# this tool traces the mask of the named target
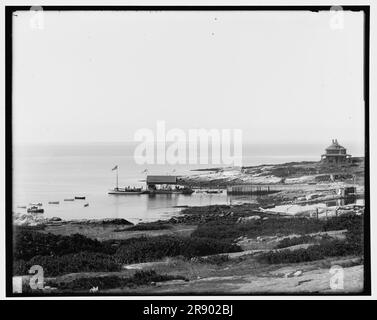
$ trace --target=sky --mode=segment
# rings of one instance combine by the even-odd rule
[[[43,12],[42,29],[32,28],[36,13],[18,10],[13,18],[13,138],[15,144],[43,143],[111,142],[132,141],[137,130],[145,127],[155,131],[157,121],[165,121],[167,129],[242,129],[243,142],[260,143],[322,143],[327,146],[334,137],[341,143],[364,144],[363,57],[363,14],[359,12],[343,12],[342,29],[332,28],[332,12],[221,12],[211,11],[161,12],[155,11],[105,12],[55,11]]]

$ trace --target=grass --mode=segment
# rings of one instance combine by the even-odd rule
[[[360,248],[356,246],[349,242],[337,240],[327,240],[326,242],[316,245],[311,246],[306,249],[290,250],[285,250],[277,252],[269,252],[261,255],[258,258],[259,261],[271,264],[288,263],[296,263],[305,262],[323,259],[327,257],[342,256],[352,255],[356,254],[357,255],[361,254]]]
[[[46,284],[54,287],[56,287],[60,290],[83,290],[88,291],[94,287],[98,287],[99,290],[103,290],[115,288],[133,287],[137,286],[146,285],[150,284],[154,282],[158,282],[174,280],[188,280],[182,276],[162,275],[158,274],[153,270],[149,270],[147,271],[138,271],[131,277],[109,276],[103,276],[83,278],[79,278],[69,282],[57,282],[53,281]]]
[[[201,257],[197,257],[195,260],[195,262],[213,264],[220,265],[226,263],[230,261],[229,256],[227,255],[213,255],[215,256]]]
[[[309,243],[318,242],[318,240],[316,237],[307,235],[303,235],[305,236],[301,236],[290,238],[285,238],[280,241],[279,242],[276,247],[277,248],[285,248],[296,245]]]
[[[326,221],[324,220],[310,219],[303,217],[288,218],[274,217],[270,217],[266,220],[261,219],[257,220],[253,220],[245,223],[238,223],[233,219],[225,219],[207,222],[199,225],[197,229],[191,234],[191,237],[196,238],[207,238],[220,239],[230,241],[237,239],[238,237],[245,236],[251,238],[255,238],[259,236],[283,236],[293,234],[306,235],[304,234],[319,232],[334,230],[352,229],[356,226],[360,226],[362,218],[360,216],[352,215],[342,215],[342,216],[330,218]]]
[[[75,234],[68,236],[56,235],[49,233],[47,234],[22,228],[15,228],[14,251],[14,260],[28,260],[36,256],[59,256],[86,251],[102,253],[106,253],[106,254],[115,252],[109,244],[105,242],[101,242],[97,240],[91,239],[79,234]]]
[[[28,270],[34,265],[39,265],[43,267],[44,275],[47,276],[56,276],[69,273],[88,272],[104,272],[121,271],[121,264],[116,260],[114,256],[106,254],[91,252],[81,252],[68,254],[60,256],[43,256],[37,255],[27,261],[23,260],[16,260],[14,263],[14,275],[23,275],[28,274]]]
[[[220,253],[241,251],[240,247],[224,240],[201,238],[194,239],[185,237],[167,236],[133,238],[124,240],[112,240],[100,242],[81,235],[62,236],[43,233],[21,229],[16,235],[14,264],[13,269],[14,275],[26,275],[32,265],[39,265],[43,267],[46,276],[56,276],[69,273],[84,272],[107,272],[120,270],[123,264],[146,262],[153,261],[168,257],[182,256],[186,258]]]
[[[114,230],[115,232],[130,231],[141,231],[160,230],[164,230],[172,228],[170,227],[172,226],[166,223],[156,222],[152,222],[150,223],[142,223],[129,227],[130,228],[118,229]]]
[[[340,217],[328,220],[324,225],[327,230],[331,230],[333,228],[347,229],[345,240],[335,240],[327,238],[321,240],[319,244],[311,246],[306,249],[290,250],[284,250],[277,252],[270,252],[263,254],[258,257],[259,261],[271,264],[284,263],[294,263],[305,262],[323,259],[327,257],[341,256],[354,255],[363,256],[364,252],[363,216],[345,215]]]
[[[303,218],[290,218],[270,217],[266,220],[261,219],[243,223],[237,223],[235,218],[224,218],[220,220],[200,224],[190,237],[164,236],[134,238],[123,240],[114,240],[102,241],[94,240],[78,234],[63,236],[43,233],[23,228],[16,229],[15,234],[14,265],[14,275],[26,275],[32,265],[42,265],[46,276],[56,276],[69,273],[82,272],[97,272],[118,271],[123,264],[146,262],[159,260],[164,258],[181,256],[187,258],[198,257],[223,253],[242,251],[240,247],[234,244],[234,240],[241,236],[251,237],[277,235],[302,234],[324,231],[348,229],[345,241],[323,241],[305,250],[298,250],[294,252],[284,250],[278,253],[270,253],[262,257],[267,263],[298,262],[319,259],[327,256],[351,254],[362,254],[364,241],[363,232],[363,217],[354,215],[344,215],[326,220],[328,221]],[[280,246],[302,243],[311,239],[304,236],[298,239],[285,240]],[[217,260],[213,263],[222,263]]]
[[[191,237],[208,237],[216,239],[222,239],[233,240],[241,236],[251,237],[278,235],[282,236],[294,233],[299,234],[304,234],[322,231],[323,227],[323,223],[317,220],[304,218],[297,218],[287,219],[276,217],[272,217],[267,220],[262,220],[262,219],[250,221],[245,223],[238,223],[235,221],[226,220],[222,221],[214,221],[199,225],[197,229],[192,233]]]
[[[229,252],[238,252],[242,250],[239,246],[223,240],[208,238],[187,238],[171,236],[159,236],[157,237],[149,238],[145,237],[143,238],[133,239],[126,245],[120,246],[115,254],[118,260],[122,263],[137,263],[156,260],[166,257],[182,256],[186,258]]]

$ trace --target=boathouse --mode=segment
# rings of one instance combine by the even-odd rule
[[[148,191],[149,190],[155,190],[158,186],[162,186],[169,189],[170,188],[169,186],[177,185],[177,176],[163,175],[148,175],[146,181]]]
[[[341,163],[349,162],[351,159],[351,155],[347,153],[346,148],[345,148],[338,143],[337,139],[332,139],[332,143],[329,147],[325,149],[326,153],[321,156],[321,161],[328,163],[338,164]]]
[[[182,186],[177,176],[173,176],[167,175],[163,176],[159,175],[154,175],[152,176],[148,175],[146,181],[147,187],[147,191],[151,194],[175,194],[179,193],[184,194],[191,194],[194,192],[190,187]]]

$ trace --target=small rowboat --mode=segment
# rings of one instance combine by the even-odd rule
[[[49,202],[47,203],[49,204],[59,204],[59,201],[51,201]]]
[[[26,209],[28,207],[24,206],[17,206],[17,208]]]
[[[215,194],[222,193],[222,190],[206,190],[206,193],[209,194]]]
[[[84,196],[75,196],[75,199],[80,200],[84,200],[87,198]]]
[[[42,206],[42,203],[29,203],[30,206]]]
[[[76,199],[73,198],[69,198],[71,199],[64,199],[64,201],[74,201]]]
[[[83,207],[88,207],[89,205],[89,203],[87,203],[83,205],[85,206]]]

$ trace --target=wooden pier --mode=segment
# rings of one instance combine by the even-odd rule
[[[272,193],[279,192],[278,186],[262,185],[235,185],[231,186],[227,186],[227,194],[230,195],[259,195],[268,194]]]

